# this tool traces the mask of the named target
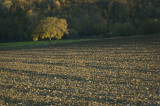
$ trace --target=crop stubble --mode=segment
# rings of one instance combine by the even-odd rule
[[[6,50],[0,49],[0,103],[2,105],[61,105],[123,105],[131,104],[138,105],[159,105],[160,103],[160,36],[144,36],[132,37],[109,39],[69,44],[33,48],[7,49]]]

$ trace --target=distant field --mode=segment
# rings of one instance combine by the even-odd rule
[[[131,37],[108,39],[104,39],[85,42],[81,42],[57,45],[55,46],[49,46],[33,48],[2,49],[0,49],[0,105],[69,105],[80,105],[78,106],[88,105],[94,106],[109,105],[160,105],[160,36],[154,35],[156,36],[143,36]]]

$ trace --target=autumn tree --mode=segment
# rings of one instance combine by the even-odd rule
[[[27,3],[26,0],[13,0],[14,7],[13,10],[16,11],[24,11],[28,8],[25,7],[27,7]]]
[[[44,39],[45,38],[49,38],[49,43],[51,43],[51,39],[54,38],[59,39],[57,40],[61,39],[64,34],[68,34],[67,25],[68,27],[66,20],[64,19],[59,19],[55,17],[48,17],[44,19],[39,22],[35,30],[34,31],[33,35],[32,36],[33,40],[36,41],[38,40],[38,38]]]
[[[2,6],[7,9],[10,10],[10,9],[13,4],[11,0],[5,0],[2,2]]]
[[[57,0],[58,1],[53,1],[53,2],[55,9],[60,9],[61,7],[61,3]]]

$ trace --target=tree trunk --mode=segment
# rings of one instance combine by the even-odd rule
[[[49,39],[49,46],[51,43],[51,36]]]

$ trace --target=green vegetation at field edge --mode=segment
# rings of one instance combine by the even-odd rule
[[[4,43],[0,43],[0,49],[5,48],[13,48],[17,47],[32,46],[37,46],[48,45],[49,44],[48,41],[41,41],[33,42],[35,41],[31,41],[27,42],[14,42]],[[57,44],[61,44],[68,43],[79,42],[84,41],[95,40],[93,39],[74,39],[70,40],[52,40],[51,44],[54,44],[52,45]]]

